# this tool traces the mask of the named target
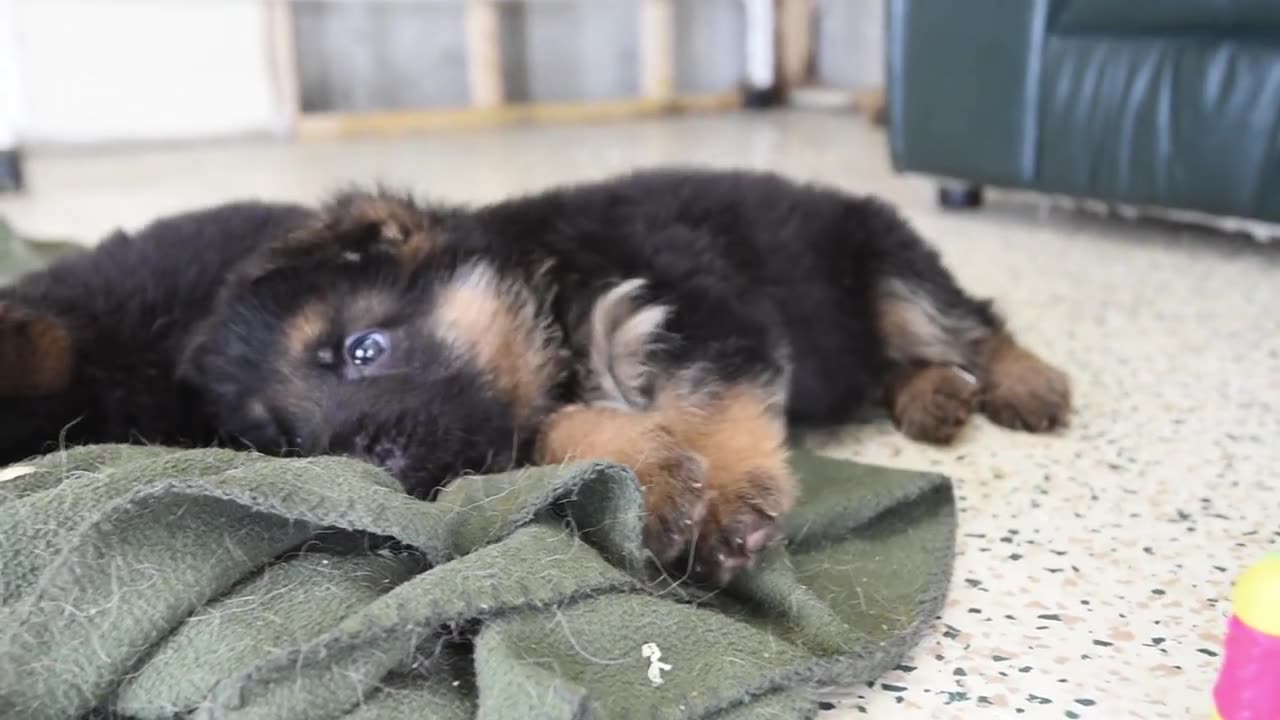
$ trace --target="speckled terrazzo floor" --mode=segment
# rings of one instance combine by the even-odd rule
[[[854,119],[820,115],[777,114],[687,118],[581,127],[525,128],[395,139],[297,145],[254,142],[149,151],[37,154],[31,164],[32,194],[0,200],[0,212],[30,233],[96,237],[116,225],[132,226],[162,212],[239,196],[311,199],[346,179],[378,178],[451,199],[476,200],[655,163],[687,162],[771,168],[891,198],[937,244],[965,286],[996,299],[1024,341],[1071,372],[1079,408],[1068,431],[1046,438],[1001,431],[979,419],[953,448],[940,449],[911,444],[881,424],[846,429],[815,440],[830,452],[864,461],[940,470],[956,478],[961,521],[955,583],[945,612],[902,667],[849,695],[829,717],[1189,718],[1207,716],[1232,576],[1280,539],[1280,250],[1177,226],[1118,222],[1058,211],[1045,214],[1029,201],[999,196],[981,213],[947,215],[934,207],[929,182],[891,174],[881,133]]]

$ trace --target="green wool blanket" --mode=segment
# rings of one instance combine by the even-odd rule
[[[38,239],[21,235],[2,218],[0,218],[0,285],[9,282],[22,273],[42,267],[54,259],[66,254],[83,250],[84,246],[68,241],[52,239]]]
[[[340,458],[278,459],[243,452],[103,445],[72,449],[0,471],[0,717],[25,719],[98,717],[317,720],[325,718],[700,718],[811,717],[818,712],[817,690],[868,681],[895,665],[941,608],[952,566],[955,517],[950,482],[939,476],[851,464],[796,449],[792,462],[802,482],[802,501],[785,520],[787,541],[768,550],[757,567],[720,592],[701,595],[647,573],[641,538],[641,494],[629,470],[601,462],[457,479],[431,503],[406,497],[390,477],[368,464]]]

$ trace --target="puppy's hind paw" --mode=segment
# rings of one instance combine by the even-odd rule
[[[74,365],[74,353],[70,333],[62,322],[50,315],[0,301],[0,397],[35,397],[54,394],[65,390],[71,381]]]
[[[906,436],[919,441],[938,444],[946,444],[952,442],[967,423],[979,393],[979,385],[976,379],[964,371],[951,366],[931,365],[912,372],[891,386],[890,409],[895,424]]]
[[[1070,380],[1067,375],[1030,352],[1008,341],[998,352],[992,364],[989,381],[981,400],[982,411],[995,423],[1005,427],[1033,432],[1047,432],[1067,425],[1072,405]]]

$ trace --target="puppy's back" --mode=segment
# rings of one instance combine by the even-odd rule
[[[0,462],[11,462],[52,448],[61,439],[73,443],[142,440],[157,444],[207,441],[209,430],[189,391],[176,383],[176,366],[189,332],[205,317],[231,268],[267,241],[306,222],[310,211],[298,206],[240,202],[162,218],[131,234],[119,230],[90,250],[65,256],[43,269],[25,275],[0,290],[0,422]]]

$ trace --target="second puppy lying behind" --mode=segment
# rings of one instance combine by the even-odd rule
[[[344,193],[319,211],[253,206],[255,221],[231,233],[238,211],[225,209],[194,269],[171,237],[128,239],[51,269],[0,292],[0,374],[26,379],[0,382],[0,431],[48,442],[53,423],[86,422],[79,443],[137,437],[153,443],[235,441],[266,452],[351,454],[382,465],[419,497],[462,473],[600,457],[630,465],[646,491],[646,543],[668,569],[723,584],[771,541],[796,492],[784,452],[788,424],[839,424],[868,402],[882,401],[905,434],[930,442],[950,442],[976,407],[1002,425],[1040,432],[1065,423],[1070,403],[1067,377],[1017,344],[988,305],[962,292],[924,241],[882,203],[765,174],[672,169],[558,189],[473,210],[426,204],[389,192]],[[112,284],[108,279],[129,253],[151,277]],[[12,419],[20,410],[41,421],[17,431]],[[170,226],[198,236],[190,220],[175,219]],[[121,396],[120,383],[132,383],[133,397]]]

